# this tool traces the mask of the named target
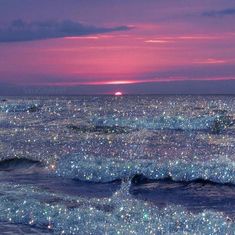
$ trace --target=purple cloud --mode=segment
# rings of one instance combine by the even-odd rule
[[[130,28],[126,26],[111,27],[109,28],[92,26],[90,25],[85,25],[81,23],[69,20],[61,21],[52,21],[36,22],[26,23],[20,19],[12,22],[9,26],[0,28],[0,42],[11,42],[26,41],[41,40],[45,39],[65,37],[72,36],[83,36],[87,35],[105,33],[109,32],[118,31],[129,30]]]
[[[204,16],[213,17],[217,17],[230,16],[235,15],[235,8],[228,8],[226,9],[214,11],[207,11],[202,14]]]

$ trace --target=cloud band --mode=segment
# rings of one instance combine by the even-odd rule
[[[97,34],[118,31],[128,30],[131,29],[127,26],[123,26],[113,27],[109,28],[86,25],[76,22],[69,20],[62,21],[56,22],[58,21],[53,21],[35,22],[27,23],[19,19],[12,22],[9,26],[0,28],[0,42],[13,42],[28,41],[39,40],[55,38],[90,35],[93,34]]]

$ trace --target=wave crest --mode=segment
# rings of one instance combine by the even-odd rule
[[[163,163],[153,160],[141,160],[137,159],[133,160],[116,159],[112,158],[104,159],[100,157],[86,156],[75,155],[66,156],[60,159],[57,166],[56,173],[59,176],[79,179],[79,180],[99,182],[108,182],[120,179],[129,178],[134,176],[140,174],[149,179],[162,179],[171,177],[175,181],[192,181],[198,179],[207,180],[218,183],[228,183],[235,184],[235,162],[231,161],[231,160],[218,157],[216,160],[212,160],[205,162],[193,162],[191,163],[183,161],[168,161]]]
[[[39,170],[39,169],[43,169],[43,165],[41,162],[24,158],[14,158],[12,159],[8,159],[0,161],[0,171],[19,171],[22,173],[27,173]]]
[[[163,129],[176,130],[206,130],[217,133],[229,126],[234,124],[234,122],[230,117],[223,114],[217,114],[219,115],[209,116],[190,117],[176,116],[174,117],[166,116],[151,118],[131,118],[127,117],[123,118],[103,117],[95,118],[91,121],[95,126],[106,127],[126,127],[140,129],[163,130]]]
[[[4,105],[0,105],[0,112],[10,113],[21,112],[36,112],[40,110],[40,105],[38,104],[2,104]]]

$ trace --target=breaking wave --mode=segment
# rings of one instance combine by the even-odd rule
[[[17,191],[15,197],[4,196],[0,196],[1,201],[0,208],[0,220],[12,223],[18,223],[33,226],[42,229],[47,229],[56,234],[81,234],[97,234],[95,235],[104,234],[178,234],[232,234],[235,229],[235,224],[232,220],[221,213],[206,210],[201,213],[195,214],[188,212],[184,207],[170,205],[162,209],[159,208],[150,203],[135,199],[128,193],[129,181],[125,181],[122,185],[121,189],[114,194],[111,198],[97,199],[92,199],[88,200],[77,197],[76,199],[70,198],[65,199],[73,206],[66,206],[63,202],[51,204],[44,202],[41,198],[43,193],[34,188],[25,190],[24,188],[11,186],[3,186]],[[21,197],[25,194],[30,195],[30,199]]]
[[[46,170],[41,162],[24,158],[14,158],[12,159],[8,159],[0,161],[0,173],[1,171],[14,172],[19,172],[22,174],[37,172],[41,172]]]
[[[131,118],[127,117],[123,118],[104,117],[96,118],[92,119],[92,123],[96,126],[111,127],[125,127],[141,129],[161,130],[165,129],[174,130],[208,130],[214,132],[218,132],[231,125],[233,125],[233,121],[230,117],[223,114],[219,114],[212,116],[207,116],[191,117],[189,118],[181,116],[169,117],[171,116],[166,116],[151,118]]]
[[[214,160],[210,160],[206,162],[186,162],[182,160],[168,161],[163,163],[153,160],[140,160],[136,159],[129,160],[109,158],[104,159],[100,157],[86,156],[80,156],[78,153],[73,155],[62,157],[58,162],[56,172],[58,176],[73,178],[86,181],[101,182],[110,182],[118,179],[131,178],[137,175],[142,175],[148,179],[159,179],[170,178],[175,181],[193,181],[199,179],[211,181],[217,183],[226,184],[224,183],[235,184],[235,162],[218,156],[218,158]]]

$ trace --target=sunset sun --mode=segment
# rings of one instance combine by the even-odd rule
[[[116,91],[114,95],[117,96],[122,96],[124,94],[120,91],[117,91],[117,93]]]

